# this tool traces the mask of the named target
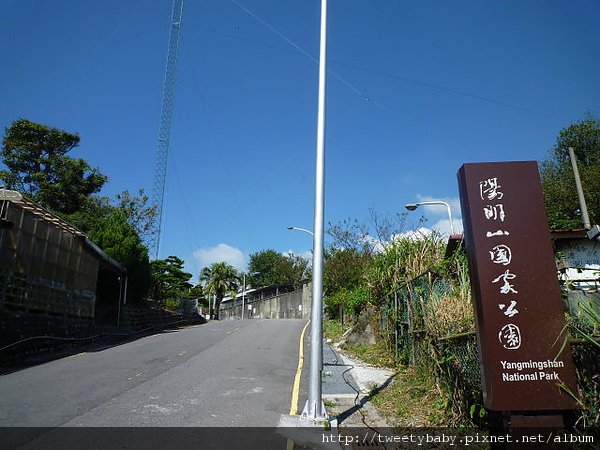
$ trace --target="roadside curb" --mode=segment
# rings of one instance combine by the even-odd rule
[[[358,388],[352,387],[356,394],[340,393],[327,394],[323,396],[326,403],[327,412],[331,418],[332,430],[335,425],[338,430],[352,427],[371,428],[390,428],[389,424],[379,413],[374,405],[370,402],[372,395],[391,383],[395,375],[395,370],[380,368],[369,365],[344,353],[337,344],[333,344],[331,347],[343,364],[349,367],[348,372]]]

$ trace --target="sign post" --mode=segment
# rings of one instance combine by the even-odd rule
[[[575,402],[566,392],[578,393],[570,346],[564,342],[566,338],[565,318],[536,161],[464,164],[458,172],[458,177],[464,228],[465,245],[469,262],[479,348],[481,357],[484,404],[489,410],[503,412],[515,418],[536,415],[543,416],[562,411],[575,409]]]

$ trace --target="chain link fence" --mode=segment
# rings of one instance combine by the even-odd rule
[[[431,270],[401,286],[381,303],[380,332],[399,363],[425,367],[434,374],[438,385],[448,396],[451,412],[457,423],[480,423],[486,413],[483,407],[479,351],[474,326],[474,319],[469,290],[462,281],[441,276]],[[573,355],[577,372],[577,377],[580,393],[571,393],[578,398],[582,411],[578,425],[587,429],[600,426],[600,345],[588,339],[571,339]]]

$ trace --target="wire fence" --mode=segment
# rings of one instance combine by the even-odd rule
[[[457,423],[481,423],[486,413],[483,407],[481,380],[480,360],[469,291],[465,287],[463,282],[429,271],[404,284],[381,303],[380,318],[380,331],[397,361],[404,364],[424,367],[435,374],[437,385],[448,395],[451,412]],[[600,426],[600,346],[588,339],[571,339],[579,389],[578,397],[582,410],[578,425],[587,428]],[[576,319],[568,313],[569,324]]]

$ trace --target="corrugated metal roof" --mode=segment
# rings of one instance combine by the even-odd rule
[[[64,231],[80,237],[83,239],[86,245],[99,259],[118,271],[123,273],[128,270],[113,258],[100,249],[97,245],[93,243],[85,233],[55,214],[49,211],[37,203],[17,191],[4,189],[0,189],[0,201],[10,202],[16,204],[45,221],[50,223]]]

